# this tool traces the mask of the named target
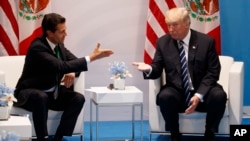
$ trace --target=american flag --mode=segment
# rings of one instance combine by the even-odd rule
[[[191,28],[212,36],[216,41],[216,49],[218,54],[222,53],[221,52],[220,45],[220,30],[219,5],[218,0],[205,0],[201,1],[187,0],[149,0],[148,15],[147,19],[146,32],[146,37],[144,53],[144,62],[149,64],[151,63],[154,56],[156,45],[156,40],[161,36],[167,33],[168,31],[165,21],[165,14],[167,10],[176,7],[184,7],[188,8],[191,12],[190,11],[191,23]]]
[[[33,39],[42,34],[41,26],[41,22],[43,17],[45,13],[51,12],[51,4],[50,0],[30,0],[32,1],[26,0],[0,0],[0,56],[13,55],[25,55],[28,49],[29,45]]]
[[[17,14],[17,5],[16,1],[12,0],[1,0],[0,3],[0,56],[11,55],[17,55],[18,53],[18,52],[19,32],[17,18],[16,20]]]

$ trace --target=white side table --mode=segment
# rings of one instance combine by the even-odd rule
[[[127,86],[126,85],[125,90],[111,90],[106,87],[92,87],[86,90],[91,92],[90,107],[90,140],[92,141],[92,126],[93,120],[92,109],[92,105],[95,105],[96,111],[95,115],[96,117],[96,141],[98,141],[98,132],[99,112],[99,107],[107,106],[111,107],[112,106],[116,107],[117,106],[131,106],[132,108],[132,140],[134,140],[135,132],[134,126],[135,118],[135,106],[139,106],[140,108],[140,114],[141,112],[140,119],[141,122],[140,127],[140,140],[142,140],[142,132],[143,126],[142,128],[143,122],[143,92],[134,86]]]
[[[32,128],[31,123],[28,117],[26,116],[9,116],[11,117],[7,120],[1,120],[0,123],[0,131],[5,130],[5,131],[14,133],[18,135],[19,137],[20,135],[20,140],[30,140],[32,136]]]

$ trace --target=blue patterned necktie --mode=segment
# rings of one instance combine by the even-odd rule
[[[187,61],[184,48],[183,46],[184,42],[183,41],[179,41],[178,43],[179,49],[179,53],[180,53],[179,55],[181,63],[181,69],[182,79],[183,83],[182,84],[185,91],[185,96],[186,98],[185,103],[188,107],[189,103],[191,97],[189,87],[188,72],[188,68]]]

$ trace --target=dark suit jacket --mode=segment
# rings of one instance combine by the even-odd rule
[[[212,38],[202,33],[192,30],[191,31],[191,35],[189,43],[188,56],[188,67],[194,88],[195,91],[201,94],[206,95],[211,87],[218,85],[217,82],[218,81],[221,67],[218,56],[215,49],[215,40]],[[182,91],[181,67],[179,56],[178,46],[177,45],[177,41],[172,38],[169,34],[160,37],[157,41],[156,52],[151,65],[152,67],[152,74],[148,77],[144,74],[144,79],[155,79],[161,76],[163,69],[165,69],[167,86],[173,87],[178,90]]]
[[[33,89],[46,90],[51,88],[56,85],[56,77],[59,73],[60,75],[61,79],[65,73],[76,72],[77,75],[79,75],[78,73],[82,71],[87,71],[87,63],[85,57],[77,59],[77,57],[75,56],[62,44],[59,45],[62,58],[61,60],[56,58],[56,56],[49,45],[45,37],[39,37],[32,42],[28,50],[25,60],[25,62],[22,74],[17,83],[15,92],[15,96],[18,100],[18,104],[17,102],[16,105],[20,105],[24,103],[25,101],[29,96],[30,95],[20,96],[19,95],[19,91],[23,89]]]

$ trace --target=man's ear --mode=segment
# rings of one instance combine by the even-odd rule
[[[185,26],[188,28],[190,27],[190,22],[186,22]]]
[[[46,32],[49,38],[50,37],[51,37],[53,33],[52,31],[48,30]]]

